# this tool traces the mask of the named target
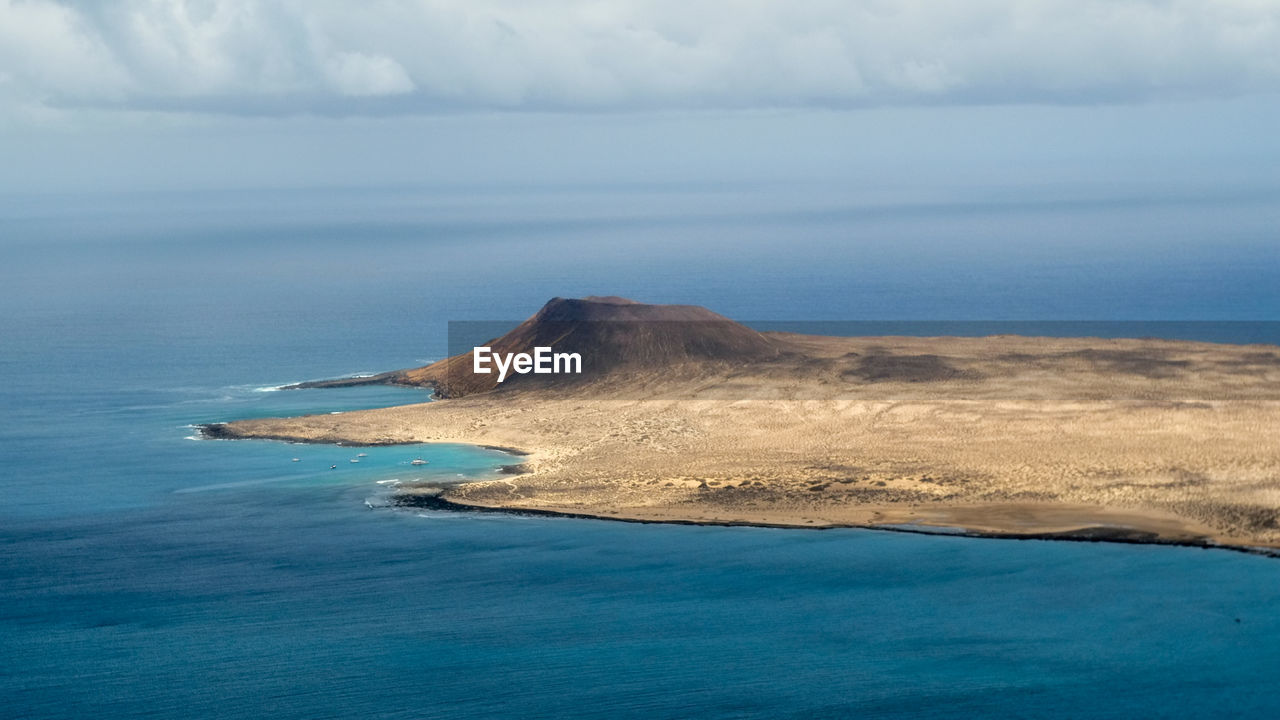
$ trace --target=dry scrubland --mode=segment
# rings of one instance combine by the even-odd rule
[[[527,508],[628,519],[816,526],[914,524],[958,527],[993,534],[1078,536],[1280,547],[1280,348],[1166,341],[1026,338],[834,338],[767,334],[779,356],[747,363],[708,361],[623,370],[578,386],[529,386],[404,407],[287,419],[248,420],[210,429],[213,436],[370,443],[451,441],[511,447],[525,451],[523,474],[443,489],[442,497],[454,503],[501,508]],[[407,502],[435,489],[406,488]]]

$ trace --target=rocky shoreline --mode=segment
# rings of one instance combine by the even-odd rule
[[[463,513],[501,514],[534,517],[598,520],[640,524],[721,527],[750,527],[812,531],[854,529],[953,537],[1006,540],[1108,543],[1195,548],[1207,550],[1221,550],[1280,559],[1280,549],[1254,546],[1222,544],[1207,538],[1182,540],[1163,538],[1154,533],[1114,526],[1092,526],[1073,530],[1039,533],[989,532],[958,528],[946,528],[917,525],[836,524],[816,526],[728,520],[716,521],[632,518],[606,514],[514,507],[497,507],[469,504],[448,499],[441,494],[423,492],[401,493],[392,496],[392,505],[397,508],[434,510]]]

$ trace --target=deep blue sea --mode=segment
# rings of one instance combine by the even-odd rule
[[[391,482],[419,477],[451,482],[490,476],[509,456],[468,446],[353,448],[191,439],[194,423],[267,415],[331,412],[427,400],[423,391],[385,388],[273,391],[280,383],[419,365],[444,353],[448,320],[521,320],[554,295],[618,294],[655,302],[693,302],[757,324],[846,322],[853,332],[1142,335],[1280,344],[1280,194],[1116,188],[917,198],[763,188],[322,191],[0,198],[0,718],[69,718],[870,717],[1275,717],[1280,715],[1280,560],[1223,551],[1125,545],[969,539],[871,531],[688,527],[393,509],[382,504]]]

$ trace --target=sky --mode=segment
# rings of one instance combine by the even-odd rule
[[[0,0],[0,193],[399,185],[795,182],[938,186],[1046,183],[1191,181],[1214,185],[1268,182],[1280,160],[1280,4],[1270,0],[739,0],[540,0],[277,0]]]

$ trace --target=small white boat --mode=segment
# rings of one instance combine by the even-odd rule
[[[357,457],[361,458],[366,457],[367,457],[367,453],[358,453]]]
[[[300,460],[300,458],[295,458],[297,457],[293,458],[292,457],[292,462],[299,462]]]
[[[428,464],[428,461],[420,458],[418,458],[411,461],[411,465],[424,465]]]
[[[353,463],[358,463],[360,462],[359,458],[353,458],[348,462]]]

